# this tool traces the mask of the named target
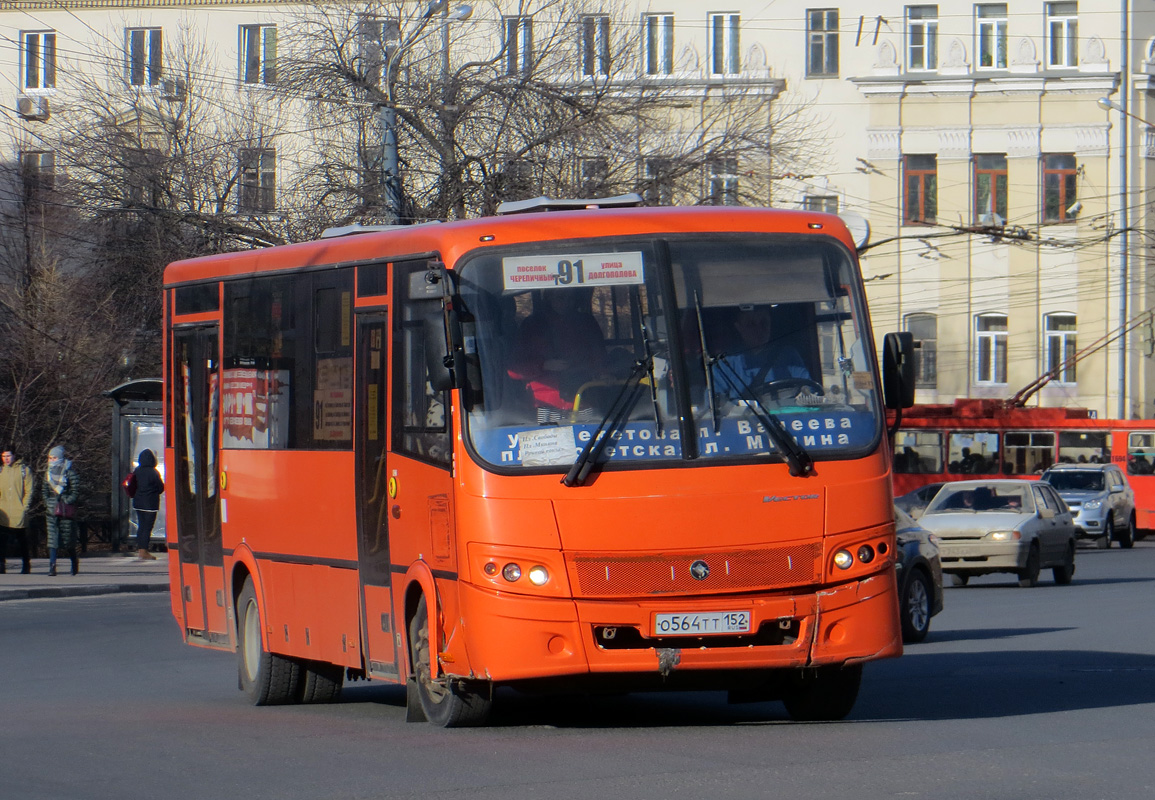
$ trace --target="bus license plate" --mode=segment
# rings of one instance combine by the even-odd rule
[[[729,612],[709,612],[686,614],[667,613],[654,615],[654,631],[656,636],[729,634],[746,633],[750,632],[751,614],[746,611],[733,611]]]

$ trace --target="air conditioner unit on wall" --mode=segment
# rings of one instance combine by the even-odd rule
[[[50,115],[50,109],[49,98],[44,96],[30,95],[17,95],[17,113],[23,118],[29,120],[38,120],[43,121],[48,119]]]

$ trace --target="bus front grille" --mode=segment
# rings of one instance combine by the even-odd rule
[[[568,562],[572,585],[576,587],[576,595],[584,597],[613,597],[673,594],[701,594],[768,589],[817,583],[821,574],[821,543],[814,542],[787,546],[687,554],[656,554],[636,555],[617,553],[586,553],[569,555]]]

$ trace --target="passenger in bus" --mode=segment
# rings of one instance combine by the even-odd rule
[[[533,312],[523,320],[518,330],[508,373],[513,379],[526,385],[537,407],[572,410],[576,392],[585,383],[603,374],[606,366],[606,349],[603,331],[589,309],[590,294],[582,289],[559,289],[541,291],[535,298]]]
[[[765,307],[740,307],[732,324],[740,339],[740,351],[726,358],[723,365],[714,365],[715,385],[732,400],[742,399],[748,387],[757,396],[759,388],[773,382],[791,379],[811,380],[811,375],[797,349],[775,337],[770,310]]]

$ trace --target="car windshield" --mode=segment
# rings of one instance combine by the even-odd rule
[[[1018,484],[995,484],[985,485],[961,484],[942,488],[923,515],[965,512],[1035,513],[1035,507],[1029,487]]]
[[[845,249],[826,237],[764,234],[699,234],[681,236],[551,242],[477,252],[460,267],[458,285],[466,351],[472,364],[465,393],[467,440],[475,456],[496,467],[565,470],[604,422],[613,438],[599,461],[671,463],[744,459],[782,460],[784,438],[789,436],[814,460],[859,456],[875,446],[881,433],[880,399],[873,378],[867,323],[853,261]]]
[[[1103,473],[1095,470],[1055,470],[1044,473],[1041,479],[1048,482],[1058,491],[1104,491],[1104,480]]]

